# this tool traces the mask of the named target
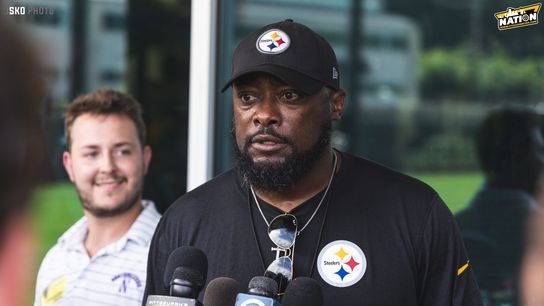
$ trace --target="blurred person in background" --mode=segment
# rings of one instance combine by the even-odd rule
[[[152,201],[142,200],[143,183],[151,160],[151,148],[146,145],[146,133],[140,104],[130,96],[110,89],[102,89],[78,97],[69,106],[65,115],[65,135],[68,149],[63,156],[63,163],[70,179],[74,183],[84,211],[84,216],[62,235],[43,260],[37,277],[35,305],[137,305],[141,304],[146,278],[146,266],[149,244],[160,217]]]
[[[466,209],[458,213],[456,217],[464,238],[467,251],[471,259],[478,282],[484,297],[490,305],[517,305],[517,296],[520,265],[525,245],[525,231],[529,214],[537,207],[535,198],[542,188],[542,172],[544,168],[544,145],[542,133],[542,117],[528,108],[503,108],[491,112],[483,121],[477,131],[476,144],[478,159],[485,178],[483,185]]]
[[[15,26],[0,16],[0,139],[3,145],[0,154],[0,305],[18,306],[28,302],[28,291],[31,287],[34,260],[33,237],[29,224],[28,205],[32,190],[41,179],[44,168],[44,141],[42,121],[43,102],[45,98],[45,88],[38,59],[33,48]]]

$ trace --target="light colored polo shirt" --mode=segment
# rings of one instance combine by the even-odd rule
[[[117,241],[101,249],[94,257],[90,258],[84,246],[84,241],[88,231],[87,221],[85,216],[77,222],[60,237],[56,245],[49,250],[42,263],[37,278],[35,301],[34,306],[65,305],[76,306],[95,305],[141,305],[146,279],[147,256],[151,239],[160,216],[153,202],[142,200],[144,209],[124,236]]]

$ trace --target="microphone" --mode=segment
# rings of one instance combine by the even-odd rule
[[[241,292],[240,286],[238,282],[232,278],[224,277],[220,277],[211,281],[206,288],[203,299],[203,304],[206,306],[231,306],[235,304],[236,300],[237,294]]]
[[[267,277],[261,276],[256,276],[251,279],[248,286],[248,293],[239,293],[237,296],[235,306],[281,306],[281,304],[275,299],[277,295],[278,291],[278,286],[275,280]]]
[[[206,255],[202,251],[197,248],[189,246],[182,246],[174,250],[170,255],[167,261],[163,280],[165,287],[170,287],[170,296],[153,295],[149,295],[146,302],[146,306],[203,306],[197,299],[198,295],[202,288],[206,280],[208,264]]]
[[[312,278],[306,277],[299,277],[292,280],[286,288],[286,290],[282,300],[282,306],[301,306],[306,305],[319,306],[323,306],[323,296],[322,289],[318,282]]]

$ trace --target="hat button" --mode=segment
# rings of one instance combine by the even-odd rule
[[[292,19],[285,19],[286,22],[294,22],[294,20]]]

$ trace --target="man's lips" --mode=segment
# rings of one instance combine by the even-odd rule
[[[115,179],[99,180],[95,181],[94,185],[99,188],[103,189],[107,192],[112,192],[114,191],[125,182],[126,182],[126,179],[122,178],[117,178],[119,179]]]
[[[257,135],[252,138],[252,143],[267,144],[283,144],[286,142],[285,141],[277,137],[270,135]]]
[[[265,153],[272,153],[280,150],[284,148],[287,144],[285,141],[280,138],[270,135],[258,135],[253,137],[251,141],[251,147],[260,152]]]

